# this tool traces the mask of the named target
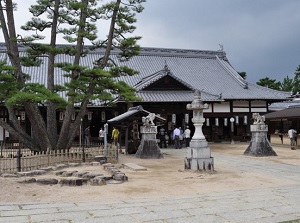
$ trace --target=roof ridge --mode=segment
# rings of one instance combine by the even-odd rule
[[[238,75],[238,73],[230,66],[229,68],[227,65],[224,61],[225,60],[221,60],[216,54],[217,61],[231,76],[232,77],[236,80],[236,82],[240,84],[244,89],[248,89],[248,83]]]
[[[217,56],[227,61],[228,61],[225,51],[221,50],[202,50],[186,49],[170,48],[166,48],[144,47],[140,47],[140,52],[139,52],[142,57],[142,55],[167,56],[177,56],[190,57],[209,58],[213,58]],[[96,48],[91,49],[94,45],[84,45],[84,50],[90,49],[89,53],[95,53],[104,52],[106,48]],[[72,44],[56,44],[56,47],[62,47],[67,46],[71,47],[76,45]],[[4,49],[4,47],[6,51],[6,43],[4,42],[0,42],[0,51]],[[121,51],[120,50],[116,48],[112,48],[111,54],[117,54]],[[18,44],[18,46],[21,50],[25,50],[27,47],[23,44]],[[44,43],[44,45],[50,45],[45,43]]]

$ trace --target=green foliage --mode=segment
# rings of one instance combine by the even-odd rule
[[[50,101],[61,106],[62,104],[66,105],[66,101],[63,99],[57,94],[53,93],[50,91],[43,85],[36,83],[29,83],[24,85],[22,89],[20,91],[16,91],[6,100],[5,104],[8,106],[22,106],[26,103],[30,102],[35,103],[44,104],[48,101]]]
[[[293,89],[293,79],[291,78],[289,78],[288,74],[283,80],[283,82],[281,84],[281,89],[282,91],[286,91],[291,92]]]
[[[4,103],[8,97],[9,98],[12,95],[19,91],[18,83],[17,83],[13,74],[15,70],[15,68],[11,66],[8,66],[5,62],[1,61],[0,64],[0,103]]]
[[[261,79],[257,82],[256,83],[256,84],[262,86],[270,88],[276,90],[280,90],[281,83],[279,82],[281,81],[276,81],[276,79],[271,79],[268,77],[266,77]]]
[[[300,92],[300,65],[299,65],[296,70],[294,74],[295,74],[293,81],[293,93],[295,93]]]
[[[244,79],[246,79],[247,75],[246,72],[238,72],[239,75]]]

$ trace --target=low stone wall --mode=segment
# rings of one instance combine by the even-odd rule
[[[85,185],[100,186],[108,184],[115,184],[122,183],[128,181],[128,177],[123,173],[113,164],[106,162],[106,158],[96,157],[97,161],[89,163],[82,164],[76,163],[63,164],[59,164],[41,169],[37,170],[33,170],[26,172],[19,172],[15,174],[7,173],[2,174],[1,177],[12,178],[18,178],[17,183],[35,183],[43,185],[53,185],[58,184],[68,186],[80,186]],[[74,167],[84,165],[102,166],[104,170],[109,174],[107,176],[102,173],[81,172],[74,170],[64,170],[70,167]],[[43,177],[39,176],[43,174]]]

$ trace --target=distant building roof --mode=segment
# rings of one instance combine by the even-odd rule
[[[296,107],[292,108],[288,108],[278,111],[266,114],[265,117],[267,119],[273,119],[290,118],[300,118],[300,107]]]
[[[282,110],[286,108],[300,107],[300,100],[294,99],[294,100],[279,102],[272,103],[269,107],[269,110],[272,111],[277,111]]]

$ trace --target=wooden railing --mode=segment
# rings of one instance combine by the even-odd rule
[[[107,147],[107,151],[105,151],[103,146],[100,147],[97,143],[86,146],[80,145],[73,145],[71,149],[67,150],[37,152],[33,152],[26,148],[22,146],[6,147],[5,145],[1,145],[0,158],[0,174],[5,173],[13,173],[22,171],[26,171],[43,168],[43,167],[52,166],[56,164],[71,163],[77,163],[88,162],[93,161],[95,156],[104,155],[109,161],[116,161],[118,158],[118,152],[116,148],[109,146]]]

